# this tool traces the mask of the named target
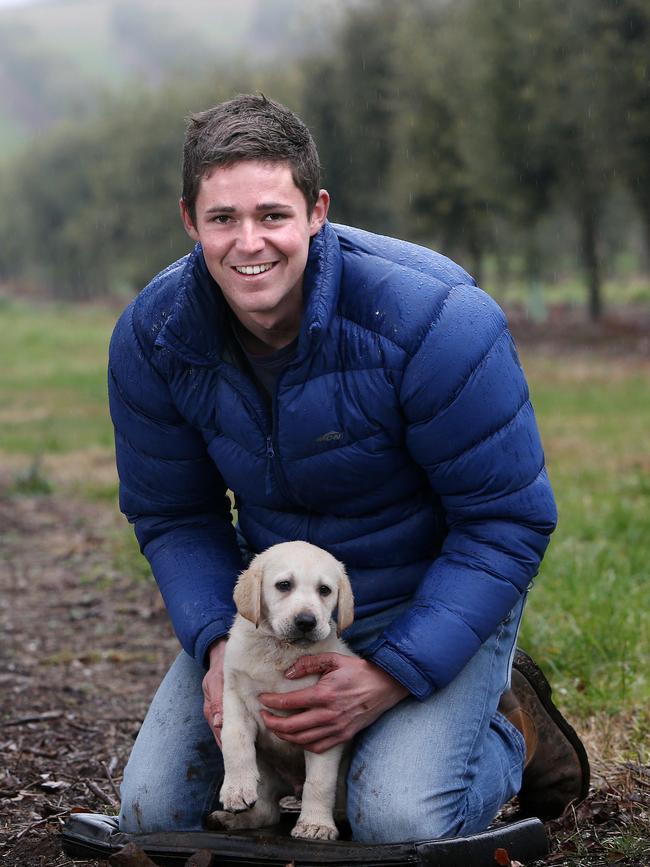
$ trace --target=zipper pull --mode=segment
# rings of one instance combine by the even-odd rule
[[[266,441],[266,454],[267,458],[265,484],[265,492],[267,496],[271,495],[273,490],[272,463],[273,459],[275,456],[272,440],[272,436],[268,434]]]

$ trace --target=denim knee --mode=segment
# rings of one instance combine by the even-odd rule
[[[416,781],[395,778],[390,780],[370,777],[366,768],[353,766],[348,777],[347,811],[354,841],[376,844],[438,839],[457,835],[464,824],[468,803],[468,790],[462,789],[446,791],[416,791]]]
[[[211,808],[223,774],[221,754],[203,715],[203,699],[201,685],[204,670],[184,653],[180,653],[168,672],[154,698],[138,735],[125,770],[121,789],[122,805],[119,828],[128,833],[144,833],[171,830],[200,830],[204,814]]]
[[[132,834],[151,833],[168,830],[177,824],[172,815],[173,811],[173,805],[168,799],[154,796],[152,792],[159,791],[155,781],[150,779],[146,782],[141,780],[134,780],[134,785],[131,785],[127,774],[121,786],[121,807],[119,817],[119,826],[121,831]]]
[[[172,760],[148,764],[146,770],[137,764],[132,768],[126,767],[121,788],[121,809],[119,819],[120,829],[127,833],[148,833],[177,830],[202,830],[204,817],[215,804],[223,773],[220,760],[202,761],[200,757],[184,756],[182,766]]]
[[[440,839],[482,832],[495,817],[502,805],[515,795],[520,786],[523,766],[523,753],[516,741],[511,748],[497,748],[499,737],[492,731],[489,746],[492,759],[478,776],[454,773],[451,768],[437,767],[432,756],[420,775],[414,767],[410,772],[399,766],[399,760],[395,758],[370,764],[358,756],[353,759],[348,776],[347,810],[354,840],[363,843],[387,843]]]

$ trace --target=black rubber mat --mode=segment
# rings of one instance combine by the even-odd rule
[[[287,863],[300,867],[394,867],[398,865],[430,865],[444,867],[494,867],[496,850],[503,848],[511,859],[526,863],[544,857],[548,852],[548,842],[543,824],[536,818],[499,826],[475,835],[444,840],[375,845],[368,845],[345,841],[325,842],[296,840],[287,836],[273,836],[262,833],[234,835],[209,832],[183,832],[128,835],[120,832],[115,817],[81,813],[71,815],[62,832],[63,850],[75,858],[108,858],[128,843],[133,841],[157,864],[172,867],[182,867],[189,856],[199,850],[209,850],[216,855],[216,867],[264,867],[286,867]]]

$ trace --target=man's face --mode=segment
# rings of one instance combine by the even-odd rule
[[[202,179],[196,203],[196,217],[194,223],[181,200],[181,213],[187,233],[202,245],[207,267],[236,316],[249,330],[256,325],[265,329],[299,322],[302,309],[302,284],[310,238],[318,232],[326,219],[329,202],[328,192],[322,190],[313,212],[308,216],[305,198],[294,182],[289,164],[257,161],[241,161],[231,166],[216,168]]]

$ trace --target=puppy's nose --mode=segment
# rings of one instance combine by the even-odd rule
[[[316,617],[312,614],[308,612],[300,612],[295,618],[294,622],[297,629],[301,632],[306,633],[312,630],[316,625]]]

